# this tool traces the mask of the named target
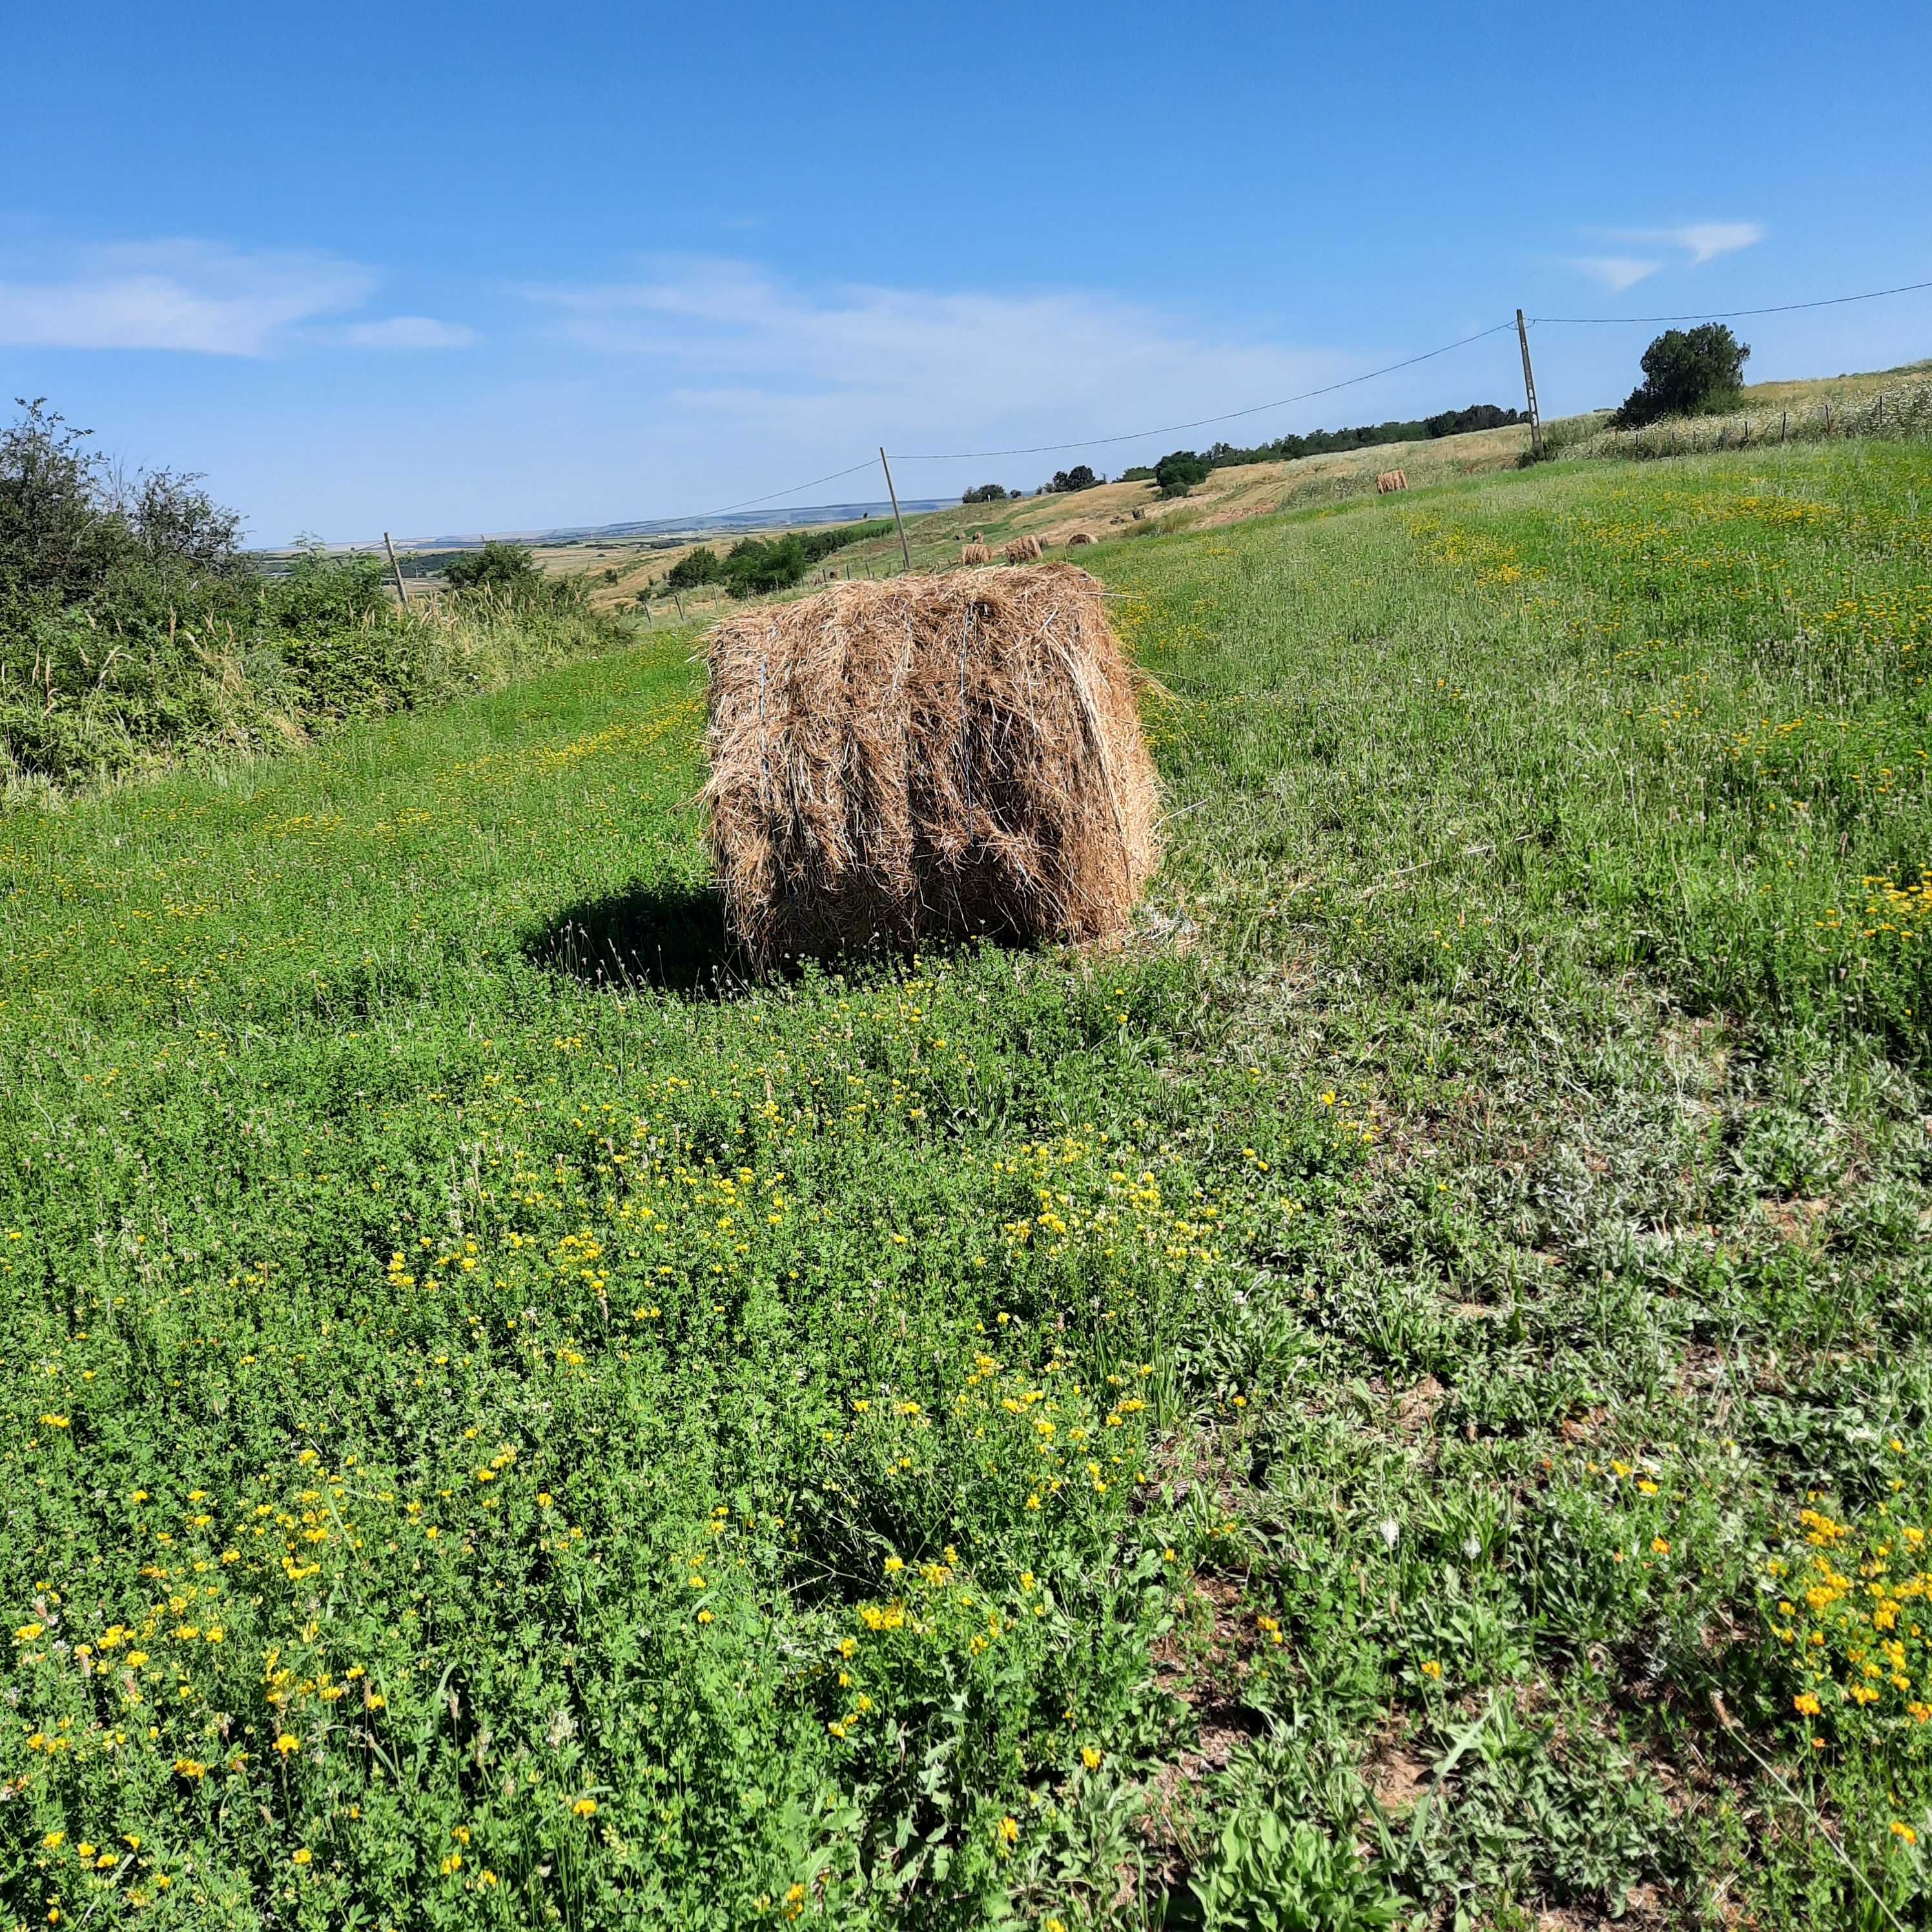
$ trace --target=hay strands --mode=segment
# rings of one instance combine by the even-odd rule
[[[716,627],[709,640],[710,780],[702,796],[729,926],[754,962],[986,937],[1024,942],[1096,940],[1121,931],[1158,862],[1159,788],[1138,724],[1139,681],[1107,623],[1102,586],[1070,564],[848,582],[800,602],[746,613]]]

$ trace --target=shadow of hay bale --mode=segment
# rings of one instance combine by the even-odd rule
[[[602,989],[654,989],[686,998],[720,1000],[736,999],[747,988],[738,968],[742,960],[727,932],[722,899],[714,888],[679,883],[647,884],[638,882],[618,892],[569,906],[524,939],[521,948],[524,957],[538,968]]]

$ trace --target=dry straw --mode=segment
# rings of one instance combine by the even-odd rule
[[[1091,534],[1084,531],[1076,530],[1067,537],[1066,544],[1068,548],[1091,545],[1096,541]]]
[[[1092,940],[1120,931],[1159,860],[1157,780],[1139,728],[1137,677],[1110,628],[1100,584],[1071,565],[846,583],[806,599],[742,614],[714,628],[708,643],[710,837],[730,928],[758,965],[885,944],[902,946],[982,935],[1012,940]]]
[[[990,550],[984,543],[976,541],[968,543],[962,547],[959,560],[962,566],[975,566],[987,565],[992,560]]]
[[[1016,538],[1005,545],[1004,554],[1008,564],[1016,565],[1040,558],[1043,553],[1041,539],[1036,536],[1028,535]]]

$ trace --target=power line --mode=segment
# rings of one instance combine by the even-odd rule
[[[1061,453],[1162,436],[1229,422],[1336,393],[1453,352],[1514,326],[1507,320],[1438,347],[1342,380],[1287,397],[1193,421],[1048,445],[906,456],[905,461],[989,460],[1004,458]],[[1742,319],[1859,302],[1932,289],[1932,280],[1856,294],[1744,310],[1633,316],[1534,316],[1532,324],[1578,325],[1648,324]],[[868,458],[841,470],[793,486],[677,520],[692,524],[770,502],[870,469],[874,459]]]
[[[1535,316],[1532,322],[1568,324],[1627,323],[1641,324],[1737,319],[1790,312],[1865,301],[1932,288],[1932,281],[1924,281],[1886,289],[1838,297],[1744,310],[1680,314],[1629,316]]]
[[[775,500],[870,468],[874,460],[868,458],[842,470],[784,489],[747,500],[717,509],[698,513],[680,521],[696,522],[706,518],[718,517],[740,510]]]
[[[902,460],[975,460],[1071,451],[1168,434],[1226,422],[1331,394],[1443,355],[1514,326],[1514,322],[1506,322],[1422,353],[1348,379],[1291,396],[1194,421],[1052,445],[1004,449],[906,456]]]

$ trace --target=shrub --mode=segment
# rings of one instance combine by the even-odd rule
[[[1162,458],[1154,467],[1154,478],[1162,496],[1177,497],[1187,495],[1192,487],[1205,480],[1211,467],[1207,459],[1192,451],[1177,451]]]
[[[724,575],[723,562],[708,546],[702,544],[679,560],[668,572],[664,581],[672,591],[692,590],[721,581]]]
[[[1516,461],[1517,468],[1527,468],[1553,460],[1580,447],[1602,427],[1602,418],[1594,414],[1543,424],[1539,440],[1520,453]]]
[[[368,553],[332,554],[318,538],[301,538],[286,574],[263,580],[260,596],[266,616],[275,627],[300,634],[351,627],[388,613],[381,561]]]
[[[91,432],[74,429],[41,399],[22,400],[20,418],[0,435],[0,613],[33,602],[55,608],[88,602],[110,622],[117,591],[144,604],[158,584],[178,597],[193,583],[237,584],[249,578],[249,566],[238,550],[240,518],[212,502],[195,475],[164,470],[139,472],[130,480],[113,474],[87,446]]]
[[[801,580],[813,560],[800,536],[795,532],[770,541],[748,538],[741,540],[728,554],[722,566],[724,580],[731,596],[742,598],[788,589]]]
[[[133,540],[151,562],[217,576],[243,576],[249,571],[239,547],[242,522],[238,514],[218,505],[199,486],[202,478],[194,474],[163,470],[142,473],[118,495],[116,508]]]
[[[1734,406],[1742,389],[1743,366],[1751,352],[1724,323],[1705,323],[1688,330],[1669,329],[1654,339],[1640,359],[1645,380],[1627,398],[1613,420],[1615,428],[1640,428],[1666,416],[1711,413]]]
[[[446,584],[453,591],[490,589],[513,597],[535,592],[543,574],[527,547],[500,542],[490,542],[477,551],[463,553],[452,558],[444,570]]]
[[[22,401],[20,418],[0,433],[0,787],[60,788],[154,764],[194,746],[265,747],[302,739],[314,724],[381,712],[500,681],[517,668],[614,648],[628,632],[589,613],[580,579],[546,577],[518,546],[497,545],[458,560],[470,584],[508,585],[514,594],[498,602],[455,598],[464,615],[403,613],[391,602],[377,557],[334,553],[313,538],[299,544],[286,572],[268,577],[239,549],[240,518],[213,501],[192,475],[164,470],[117,476],[44,400]]]

